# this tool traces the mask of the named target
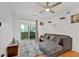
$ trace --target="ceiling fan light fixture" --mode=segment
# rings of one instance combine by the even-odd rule
[[[46,8],[45,11],[49,12],[51,10],[48,8]]]
[[[43,4],[38,3],[40,6],[44,8],[45,9],[40,12],[41,13],[45,12],[44,11],[53,13],[55,12],[51,9],[59,5],[60,4],[62,3],[60,2],[58,2],[50,6],[49,3],[51,2],[46,2],[46,6],[42,5]]]

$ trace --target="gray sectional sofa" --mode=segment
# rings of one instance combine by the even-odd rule
[[[40,42],[39,47],[41,51],[49,57],[53,57],[54,56],[55,57],[60,55],[67,51],[72,50],[72,38],[71,37],[66,35],[56,34],[44,33],[46,34],[41,35],[40,38]]]

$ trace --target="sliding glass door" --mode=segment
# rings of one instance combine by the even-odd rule
[[[35,24],[22,24],[20,25],[21,33],[21,40],[35,40],[35,35],[36,29],[35,28]]]
[[[35,39],[35,30],[36,32],[35,28],[35,24],[32,24],[29,26],[30,28],[29,27],[30,31],[30,37],[31,41],[33,39]]]

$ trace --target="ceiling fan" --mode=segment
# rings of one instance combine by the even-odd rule
[[[48,5],[51,3],[47,2],[46,1],[46,6],[43,5],[37,2],[37,4],[44,8],[44,10],[43,10],[39,13],[43,13],[45,11],[53,13],[55,12],[52,10],[52,8],[57,6],[61,4],[63,2],[58,2],[50,6]]]

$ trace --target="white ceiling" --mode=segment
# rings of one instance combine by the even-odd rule
[[[44,12],[45,13],[39,14],[40,11],[44,9],[35,2],[13,2],[11,4],[13,8],[14,12],[16,15],[22,15],[23,16],[24,15],[24,16],[31,15],[30,18],[32,15],[38,15],[39,18],[43,20],[44,19],[44,20],[49,20],[50,19],[61,15],[60,15],[65,14],[69,11],[70,11],[75,9],[78,9],[79,8],[79,2],[64,2],[63,3],[53,8],[52,10],[54,10],[56,12],[53,14],[49,12]],[[41,2],[41,4],[45,5],[45,3],[44,2]],[[54,4],[55,2],[53,3],[52,1],[50,4]],[[31,14],[33,14],[31,15]]]

